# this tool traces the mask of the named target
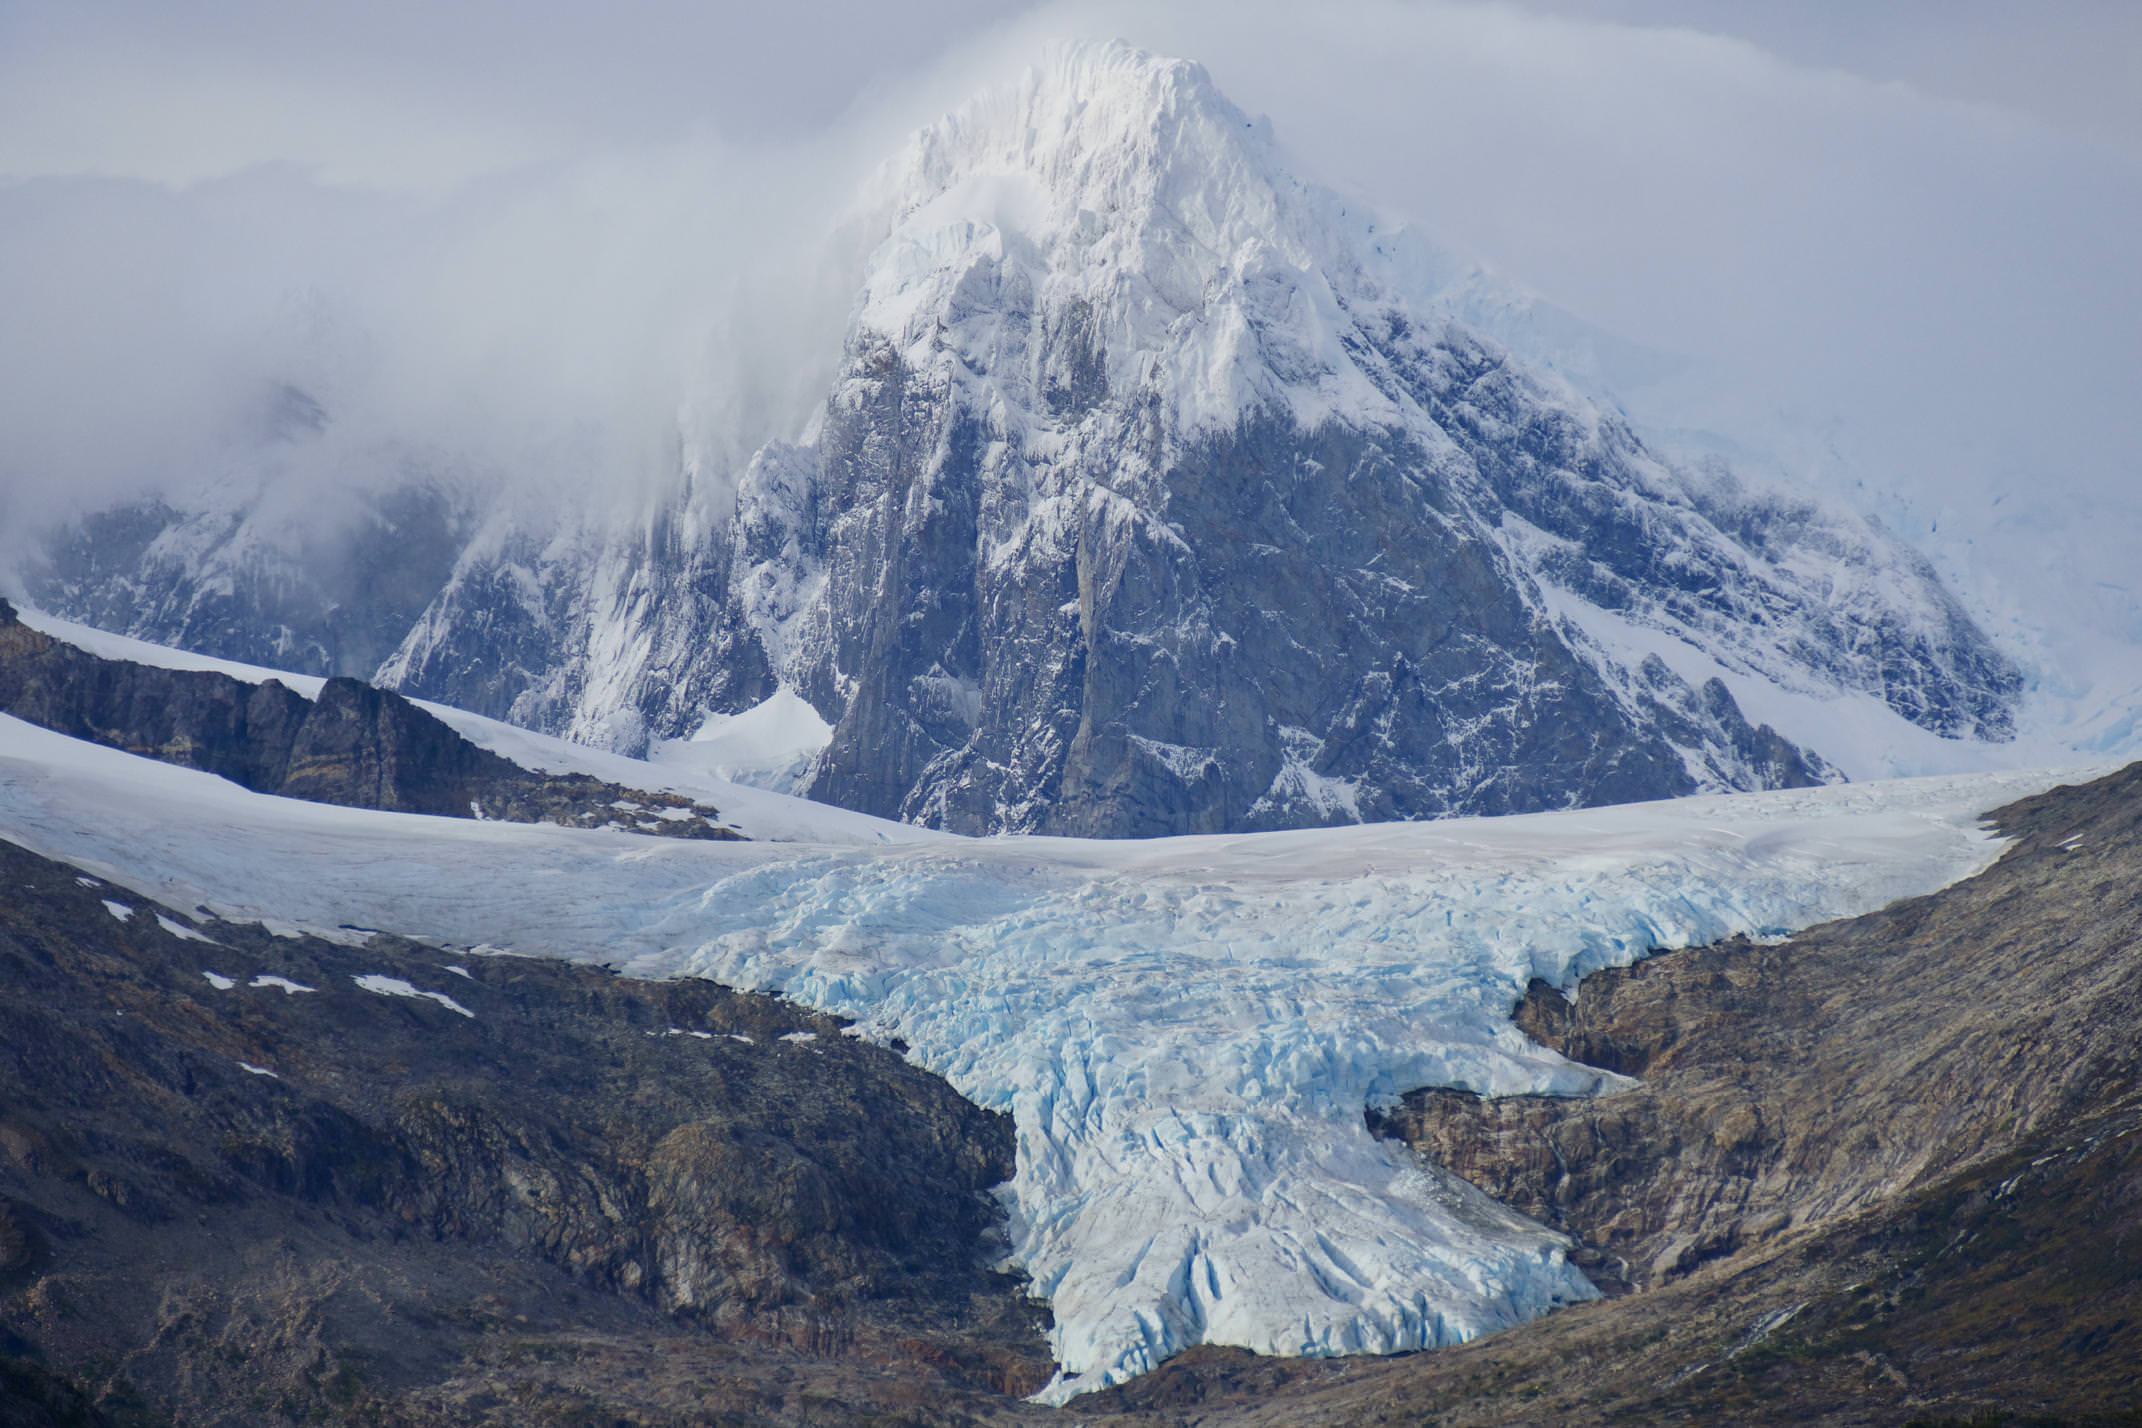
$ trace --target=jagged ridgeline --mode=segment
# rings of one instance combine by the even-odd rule
[[[1224,99],[1198,65],[1102,44],[1070,47],[916,135],[860,202],[876,232],[834,381],[804,440],[761,450],[729,495],[683,479],[652,515],[570,521],[466,502],[421,482],[379,501],[327,558],[265,532],[245,504],[162,501],[95,516],[57,538],[29,584],[57,612],[228,657],[341,674],[631,752],[792,690],[832,726],[799,790],[836,804],[952,829],[1124,836],[1514,811],[1833,780],[1871,745],[2010,738],[2019,677],[1920,559],[1868,522],[1661,458],[1553,340],[1569,321],[1289,172],[1265,127]],[[305,420],[274,423],[265,441],[303,441],[333,416],[290,394]]]

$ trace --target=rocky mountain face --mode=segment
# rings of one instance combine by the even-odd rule
[[[256,685],[213,671],[172,670],[99,657],[26,626],[7,602],[0,599],[0,711],[89,742],[219,775],[257,792],[353,807],[584,827],[620,827],[670,837],[736,838],[714,809],[675,795],[624,788],[586,776],[538,773],[479,747],[403,696],[347,678],[330,678],[310,700],[272,679]]]
[[[1011,1172],[1012,1126],[827,1018],[697,981],[645,983],[547,961],[451,953],[380,937],[359,948],[196,919],[0,841],[0,982],[20,993],[0,1003],[0,1424],[493,1424],[970,1422],[1046,1382],[1052,1366],[1023,1284],[993,1271],[1004,1213],[988,1192]]]
[[[30,579],[31,594],[55,610],[145,636],[322,672],[367,673],[400,690],[633,752],[790,688],[833,728],[806,782],[812,797],[943,828],[1120,836],[1517,811],[1834,779],[1863,722],[1880,738],[2008,739],[2019,678],[1922,561],[1866,521],[1660,459],[1601,396],[1581,390],[1540,351],[1538,312],[1404,231],[1291,175],[1264,126],[1228,103],[1198,66],[1109,45],[1073,47],[921,132],[860,200],[857,226],[873,238],[836,378],[803,440],[766,447],[736,480],[690,469],[666,498],[626,516],[470,510],[422,485],[366,511],[331,581],[307,583],[283,541],[242,511],[141,507],[82,525]],[[1751,696],[1795,714],[1783,728],[1743,707]]]

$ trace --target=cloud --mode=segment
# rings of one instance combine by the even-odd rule
[[[1899,78],[1902,34],[1935,35],[1948,7],[1903,7],[1885,32],[1839,14],[1734,31],[1739,9],[1687,0],[1624,0],[1611,24],[1547,7],[1353,0],[1314,8],[1264,3],[756,7],[516,5],[297,7],[16,7],[0,29],[0,239],[0,484],[18,512],[57,509],[223,473],[264,388],[290,381],[317,395],[335,417],[332,440],[269,475],[343,485],[390,478],[411,463],[605,494],[665,478],[683,457],[717,469],[800,423],[835,358],[856,255],[833,239],[845,195],[905,132],[1058,36],[1114,34],[1205,61],[1239,103],[1268,115],[1305,174],[1354,190],[1607,328],[1697,359],[1682,389],[1630,395],[1663,420],[1707,420],[1764,441],[1786,426],[1850,442],[1850,469],[1924,516],[2025,485],[2090,498],[2134,485],[2142,419],[2126,391],[2142,362],[2142,276],[2130,259],[2142,174],[2111,102],[2068,124],[2037,57],[2008,77],[1988,68],[2002,24],[1975,6],[1976,46],[1945,32],[1948,60]],[[2052,31],[2081,55],[2100,31],[2074,13]]]
[[[1680,28],[1742,39],[1799,68],[1842,71],[1877,82],[1900,81],[1927,95],[2004,109],[2135,152],[2142,152],[2142,10],[2124,0],[2053,0],[2023,7],[2006,0],[1800,0],[1790,5],[1748,5],[1709,0],[1520,0],[1526,7],[1547,14],[1644,26]]]
[[[435,190],[345,186],[289,164],[267,164],[178,188],[131,178],[36,178],[0,190],[0,404],[0,471],[19,514],[60,514],[141,490],[182,490],[228,476],[364,487],[423,468],[478,480],[519,479],[551,494],[631,492],[676,471],[682,440],[700,442],[696,458],[727,466],[773,435],[792,435],[837,356],[847,296],[820,260],[862,162],[829,139],[745,148],[702,137],[520,166]],[[267,395],[285,383],[302,389],[329,413],[327,437],[298,446],[261,441]]]

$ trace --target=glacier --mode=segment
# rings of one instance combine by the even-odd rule
[[[1533,977],[1570,989],[1589,970],[1738,934],[1767,938],[1941,887],[1984,867],[2001,849],[1980,814],[2084,771],[1957,775],[1508,817],[1140,841],[951,837],[708,780],[690,786],[772,841],[717,843],[352,810],[257,795],[220,780],[0,719],[0,835],[175,907],[353,941],[381,928],[471,955],[536,954],[602,963],[642,977],[702,976],[838,1013],[1016,1123],[1017,1171],[1007,1186],[1009,1257],[1054,1309],[1052,1402],[1131,1377],[1194,1344],[1229,1344],[1278,1355],[1383,1352],[1449,1345],[1594,1295],[1557,1237],[1365,1130],[1364,1108],[1416,1085],[1463,1087],[1488,1095],[1611,1093],[1619,1078],[1568,1062],[1518,1033],[1508,1012]],[[681,774],[462,715],[456,726],[520,757],[673,788]]]

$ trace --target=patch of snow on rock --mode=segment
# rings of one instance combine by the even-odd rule
[[[703,775],[780,793],[798,793],[806,784],[815,759],[831,739],[833,729],[806,700],[784,686],[755,707],[735,715],[711,714],[688,740],[669,740],[655,746],[650,759],[659,766],[687,768]]]
[[[376,994],[430,1000],[465,1017],[474,1018],[474,1013],[450,997],[442,993],[421,990],[405,980],[380,974],[357,975],[353,979],[360,988]]]
[[[194,930],[160,913],[156,917],[156,921],[162,929],[170,935],[181,940],[213,946],[222,945]]]

